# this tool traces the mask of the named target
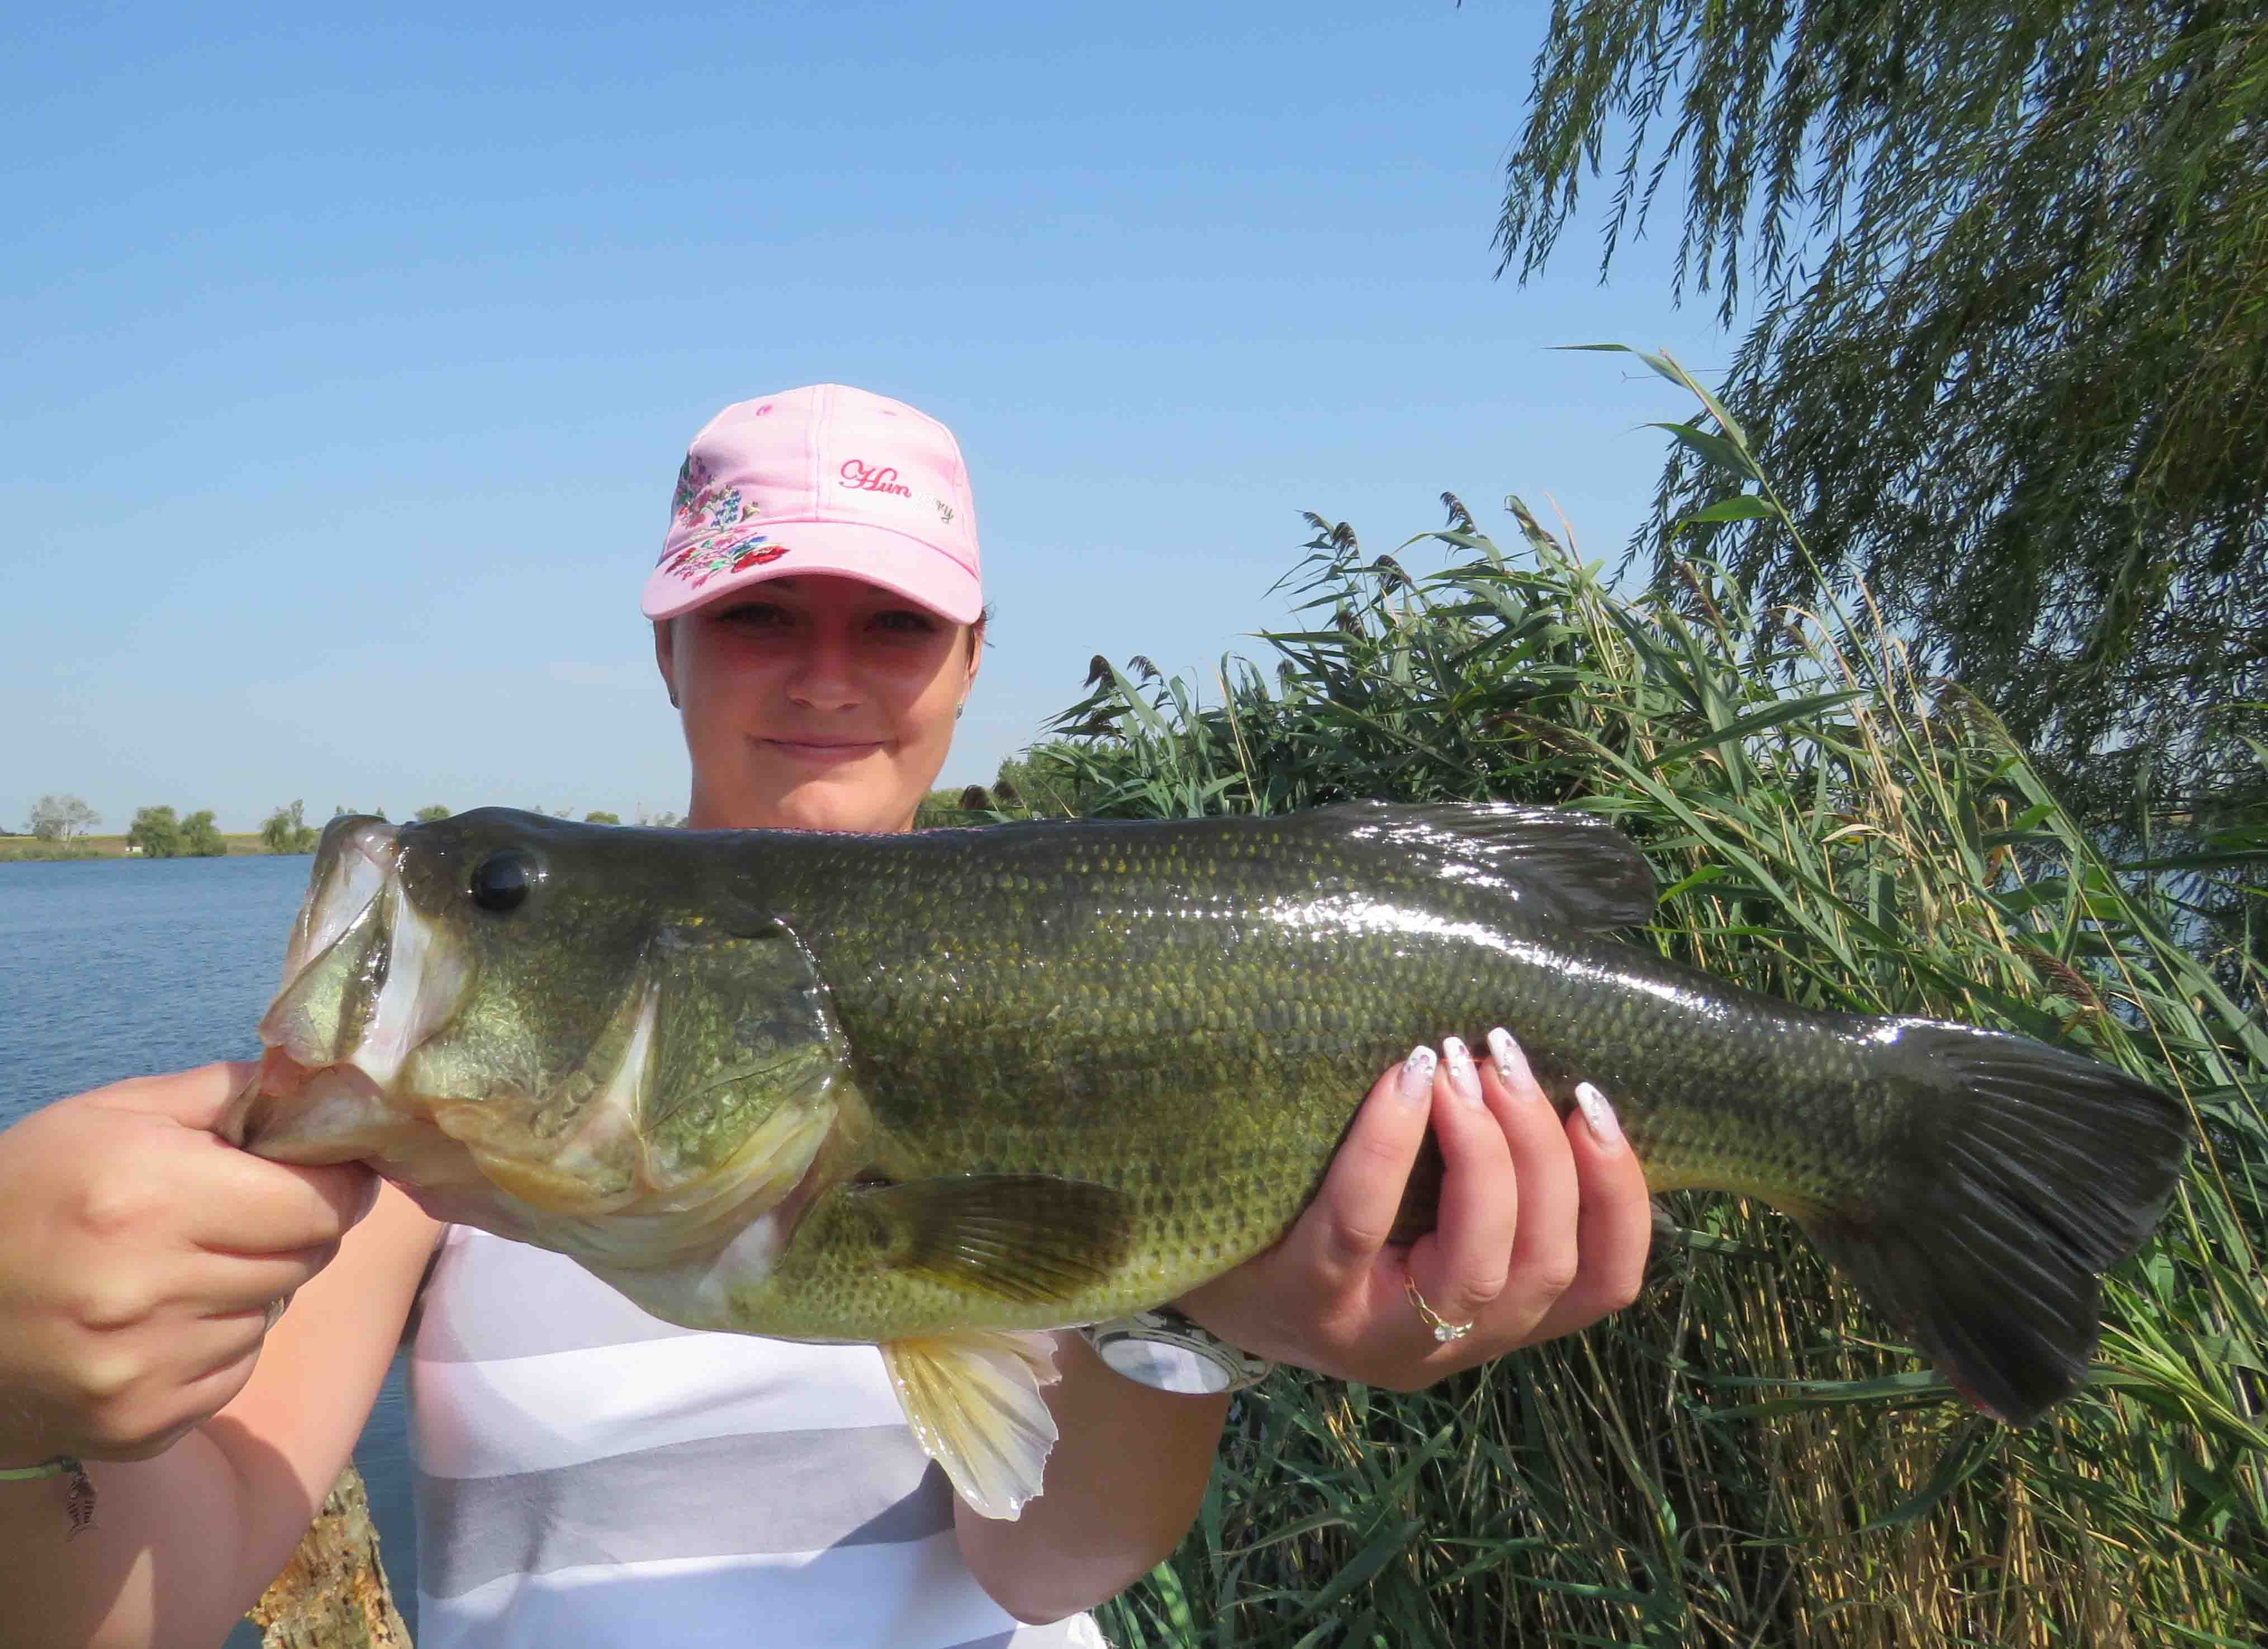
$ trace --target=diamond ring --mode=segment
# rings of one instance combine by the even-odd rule
[[[1465,1336],[1474,1326],[1472,1321],[1453,1322],[1445,1320],[1431,1308],[1420,1294],[1413,1277],[1405,1274],[1405,1292],[1413,1307],[1438,1342],[1445,1343],[1454,1342]]]

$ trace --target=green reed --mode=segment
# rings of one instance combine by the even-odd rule
[[[1522,542],[1506,554],[1448,497],[1453,566],[1420,578],[1322,521],[1295,581],[1314,628],[1268,634],[1277,670],[1226,665],[1210,683],[1109,670],[1031,760],[1085,811],[1121,816],[1280,810],[1349,799],[1507,799],[1578,806],[1615,818],[1653,860],[1664,896],[1642,943],[1758,988],[1822,1007],[1950,1017],[2070,1043],[2181,1094],[2199,1122],[2191,1173],[2151,1247],[2109,1281],[2105,1333],[2091,1386],[2024,1433],[1972,1417],[1771,1212],[1726,1196],[1678,1196],[1640,1302],[1601,1326],[1406,1396],[1284,1373],[1239,1401],[1204,1510],[1183,1550],[1104,1616],[1114,1641],[1129,1645],[2252,1645],[2268,1635],[2268,1025],[2257,945],[2196,921],[2198,886],[2260,858],[2257,849],[2120,857],[2068,813],[1996,719],[1948,682],[1919,681],[1859,593],[1854,612],[1756,613],[1698,561],[1670,591],[1625,598],[1513,500]],[[1673,426],[1746,485],[1713,519],[1786,520],[1729,419]]]

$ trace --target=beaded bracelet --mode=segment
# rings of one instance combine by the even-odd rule
[[[68,1475],[70,1480],[67,1507],[74,1536],[91,1527],[95,1505],[95,1490],[80,1460],[70,1455],[56,1455],[33,1467],[0,1469],[0,1482],[36,1480]]]

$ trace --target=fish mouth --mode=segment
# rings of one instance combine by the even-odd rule
[[[303,1163],[342,1161],[376,1154],[405,1119],[391,1092],[411,1055],[450,1021],[466,998],[471,971],[460,952],[411,902],[403,885],[400,833],[382,820],[350,816],[334,821],[324,833],[309,886],[286,947],[281,987],[257,1027],[266,1051],[223,1130],[232,1140],[276,1159]]]
[[[307,1071],[343,1064],[354,1066],[379,1091],[391,1089],[409,1056],[452,1019],[465,998],[470,971],[460,953],[410,901],[401,872],[402,847],[397,829],[377,819],[347,818],[327,829],[310,890],[287,946],[282,988],[258,1027],[261,1041]]]
[[[306,970],[310,961],[331,948],[351,924],[369,908],[398,865],[399,836],[392,827],[376,819],[346,818],[330,825],[319,849],[308,895],[303,900],[287,946],[280,990],[288,992]]]

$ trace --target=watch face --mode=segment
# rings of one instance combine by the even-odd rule
[[[1160,1390],[1196,1395],[1215,1395],[1230,1389],[1236,1373],[1218,1358],[1176,1342],[1126,1334],[1097,1338],[1096,1348],[1102,1359],[1116,1373],[1137,1382]]]

